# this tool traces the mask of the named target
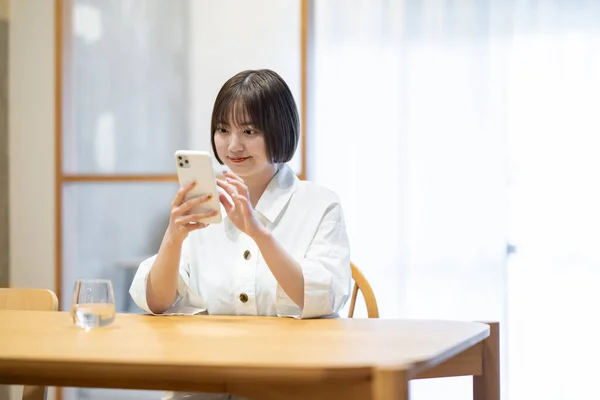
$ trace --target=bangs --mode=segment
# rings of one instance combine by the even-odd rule
[[[257,93],[250,90],[245,90],[241,86],[224,94],[220,102],[215,106],[214,115],[214,123],[230,126],[240,127],[250,125],[259,130],[263,131],[263,120],[261,111],[260,100],[257,95]]]

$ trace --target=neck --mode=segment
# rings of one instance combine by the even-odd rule
[[[275,174],[277,173],[279,166],[276,164],[271,164],[261,172],[251,176],[247,177],[243,177],[244,182],[248,188],[250,196],[250,201],[253,207],[256,207],[257,203]]]

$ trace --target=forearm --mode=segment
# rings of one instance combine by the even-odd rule
[[[280,286],[293,302],[302,310],[304,306],[304,278],[301,266],[275,239],[269,232],[263,232],[254,237],[254,239],[266,263]]]
[[[148,276],[146,291],[146,297],[149,308],[154,313],[159,314],[165,311],[172,306],[177,297],[177,289],[179,277],[179,267],[182,245],[182,241],[172,238],[167,231],[164,237],[157,256]]]

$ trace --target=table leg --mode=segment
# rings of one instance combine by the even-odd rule
[[[500,374],[499,351],[499,323],[489,323],[490,327],[490,336],[483,342],[482,355],[482,374],[473,377],[473,400],[500,400]]]
[[[407,375],[405,370],[379,368],[374,371],[374,374],[372,388],[372,400],[409,400],[409,385]]]
[[[24,400],[47,400],[47,387],[43,386],[24,386],[22,398]]]

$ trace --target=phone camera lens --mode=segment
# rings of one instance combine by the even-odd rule
[[[178,156],[178,159],[181,160],[182,160],[182,156]]]
[[[188,164],[189,162],[190,161],[186,159],[185,162],[185,164]]]
[[[183,163],[179,163],[180,167],[183,167],[185,165]]]

